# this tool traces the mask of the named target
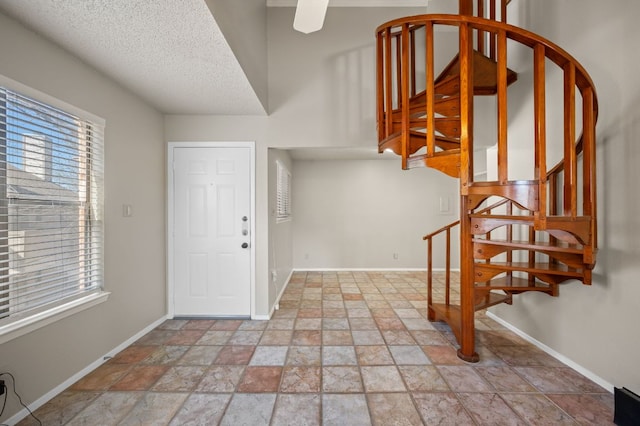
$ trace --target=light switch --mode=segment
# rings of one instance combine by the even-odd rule
[[[439,202],[440,212],[441,213],[446,214],[451,213],[450,201],[450,197],[448,196],[440,196]]]
[[[122,213],[123,217],[132,217],[133,215],[133,206],[129,204],[123,204],[123,208]]]

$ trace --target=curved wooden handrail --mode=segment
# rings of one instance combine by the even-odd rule
[[[546,56],[559,66],[562,67],[571,61],[576,67],[576,84],[583,90],[588,87],[595,88],[592,79],[579,62],[571,55],[559,46],[545,38],[527,30],[508,24],[477,17],[447,14],[424,14],[399,18],[390,21],[377,27],[376,34],[380,34],[388,29],[410,25],[410,28],[414,26],[423,26],[428,22],[437,25],[460,26],[461,23],[468,23],[472,28],[492,32],[506,31],[506,37],[531,48],[539,44],[545,47]],[[594,108],[597,112],[597,101]]]
[[[458,220],[456,221],[451,223],[433,232],[422,237],[423,240],[427,240],[432,238],[443,232],[444,232],[458,225],[459,225],[460,221]]]
[[[473,107],[470,101],[473,96],[472,54],[473,32],[492,35],[502,47],[497,57],[498,131],[498,174],[501,184],[507,183],[507,141],[506,40],[512,40],[531,49],[534,61],[535,139],[535,179],[539,181],[539,195],[542,205],[538,212],[541,225],[549,213],[547,206],[547,196],[554,193],[554,189],[547,190],[547,182],[553,174],[565,172],[563,215],[575,217],[579,214],[577,190],[577,156],[583,154],[588,163],[584,169],[583,208],[582,215],[594,217],[595,213],[595,126],[598,114],[598,102],[593,81],[581,64],[566,51],[554,43],[532,32],[501,22],[470,16],[438,14],[428,14],[398,18],[377,27],[379,60],[378,69],[378,112],[379,140],[388,143],[390,135],[395,135],[405,169],[409,163],[408,158],[417,149],[415,136],[416,130],[424,132],[424,143],[427,159],[437,154],[435,132],[439,131],[434,99],[437,93],[433,69],[433,35],[435,26],[458,27],[460,32],[460,113],[459,117],[460,163],[460,178],[463,189],[474,184],[471,157],[473,146]],[[554,64],[563,72],[565,88],[565,120],[564,159],[549,169],[546,163],[545,94],[545,61]],[[427,42],[426,51],[426,88],[422,95],[423,108],[415,105],[415,70],[409,71],[415,64],[415,28],[425,28]],[[574,132],[577,92],[582,96],[583,132]],[[395,55],[391,54],[392,38],[395,43]],[[421,111],[425,118],[416,118],[416,111]],[[386,76],[391,75],[397,80],[392,84]],[[390,60],[395,60],[392,68]]]

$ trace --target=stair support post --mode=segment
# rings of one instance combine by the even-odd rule
[[[473,75],[473,36],[471,28],[466,24],[462,23],[459,28],[460,58],[460,117],[461,125],[460,142],[461,146],[460,169],[460,190],[461,194],[460,211],[460,336],[460,348],[457,353],[459,358],[468,362],[479,362],[479,357],[475,350],[475,306],[473,241],[472,237],[470,212],[473,207],[469,205],[469,187],[473,181],[473,92],[474,88]]]

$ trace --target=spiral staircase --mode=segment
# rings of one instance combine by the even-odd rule
[[[507,0],[459,0],[459,15],[429,14],[396,19],[377,28],[377,112],[379,151],[392,151],[401,156],[403,169],[424,166],[436,169],[460,180],[460,219],[424,237],[427,243],[428,318],[432,321],[444,321],[449,324],[460,345],[458,356],[469,363],[480,359],[475,349],[475,312],[500,303],[512,303],[513,295],[534,291],[558,297],[560,284],[575,280],[590,285],[597,249],[596,221],[595,130],[598,108],[594,84],[582,66],[559,46],[529,31],[507,24]],[[525,84],[532,99],[531,134],[524,138],[519,131],[517,141],[509,140],[510,111],[516,109],[524,87],[517,88],[517,99],[508,88]],[[474,103],[480,95],[494,97],[493,118],[497,140],[474,142]],[[490,179],[474,173],[474,149],[495,144],[497,171]],[[435,243],[446,245],[445,291],[441,294],[434,292],[432,258]],[[451,238],[457,229],[460,237],[460,275],[459,302],[451,298]],[[530,154],[531,170],[510,170],[509,154],[516,147],[522,151],[523,145]],[[522,64],[523,56],[532,64],[532,74],[525,83],[509,66],[511,52]],[[438,41],[454,38],[453,59],[436,73],[436,62],[443,57]],[[562,122],[563,134],[552,136],[546,122]],[[548,158],[563,158],[550,166]],[[510,178],[527,173],[527,180]],[[484,117],[480,125],[488,126]]]

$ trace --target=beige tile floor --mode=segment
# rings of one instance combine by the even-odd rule
[[[447,325],[427,321],[424,273],[406,272],[295,272],[281,300],[279,309],[271,321],[211,320],[169,320],[40,408],[35,414],[46,425],[373,425],[609,425],[613,417],[613,395],[482,314],[477,314],[479,364],[467,364],[456,358],[456,342]],[[36,424],[32,418],[25,418],[20,425]]]

